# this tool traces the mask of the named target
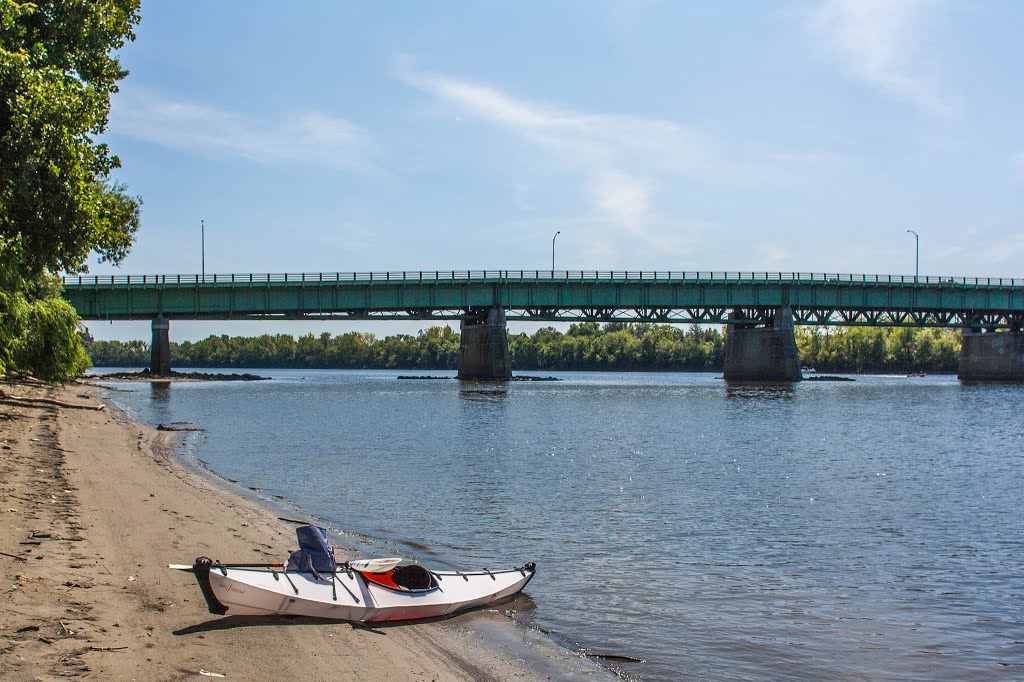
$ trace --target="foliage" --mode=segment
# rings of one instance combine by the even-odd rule
[[[50,379],[66,378],[84,367],[85,357],[77,332],[78,317],[63,300],[53,274],[81,272],[91,251],[116,264],[126,256],[139,225],[139,199],[130,197],[110,176],[120,163],[105,144],[96,140],[107,128],[110,95],[117,91],[117,82],[127,76],[113,52],[135,37],[132,31],[139,18],[139,0],[44,0],[34,3],[0,0],[0,256],[0,373],[13,367]]]
[[[106,130],[110,95],[117,91],[117,82],[127,75],[112,52],[134,37],[132,30],[139,18],[139,0],[54,0],[32,3],[1,0],[0,5],[0,197],[0,236],[23,253],[21,262],[29,275],[44,271],[80,272],[93,249],[103,258],[117,263],[126,256],[139,222],[139,201],[127,196],[123,187],[110,181],[110,173],[121,164],[105,144],[94,140]]]
[[[398,335],[379,340],[373,334],[353,332],[335,336],[326,333],[316,336],[309,334],[298,338],[288,335],[263,335],[256,337],[211,336],[199,342],[171,343],[172,363],[177,367],[288,368],[338,368],[353,369],[366,368],[451,369],[456,368],[459,348],[459,334],[448,327],[433,327],[414,336]],[[149,365],[149,346],[141,341],[97,341],[88,348],[94,364],[101,366],[128,366]]]
[[[960,333],[954,330],[930,328],[898,328],[864,327],[829,328],[797,327],[796,338],[802,365],[813,367],[820,372],[877,373],[922,371],[929,372],[953,372],[957,370],[960,348]]]
[[[334,337],[326,333],[295,338],[287,335],[248,337],[212,336],[198,342],[172,343],[173,364],[178,367],[299,368],[456,369],[460,339],[458,333],[448,327],[433,327],[415,335],[397,335],[379,339],[371,334],[351,332]],[[570,369],[611,370],[652,370],[711,369],[722,366],[723,339],[720,333],[695,327],[688,332],[670,326],[611,323],[602,328],[594,322],[571,326],[565,335],[551,328],[542,328],[532,335],[510,335],[509,343],[514,367],[519,371]],[[93,362],[99,366],[132,366],[148,364],[148,347],[141,341],[119,342],[95,342],[89,350]]]
[[[520,370],[597,370],[642,371],[708,370],[721,368],[724,354],[724,338],[717,330],[705,330],[695,325],[688,331],[669,325],[640,324],[612,322],[601,327],[596,323],[574,323],[564,335],[549,327],[540,329],[531,336],[525,334],[511,335],[509,341],[513,367]]]
[[[448,327],[433,327],[414,336],[399,335],[378,339],[372,334],[352,332],[336,336],[325,333],[297,338],[287,335],[248,337],[212,336],[198,342],[171,343],[173,363],[179,367],[398,369],[456,369],[458,360],[459,334]],[[513,366],[517,371],[558,370],[679,371],[722,370],[724,355],[724,336],[717,330],[693,326],[687,331],[668,325],[613,323],[573,323],[565,334],[547,326],[532,334],[511,334],[509,340]],[[956,372],[959,350],[959,333],[953,330],[868,328],[798,328],[796,334],[802,364],[824,372]],[[98,341],[88,349],[92,360],[97,366],[144,366],[149,364],[149,347],[144,341]]]
[[[0,267],[0,376],[12,368],[18,368],[46,380],[56,380],[79,374],[90,365],[78,332],[79,319],[75,310],[61,295],[61,285],[58,278],[44,274],[28,280],[19,278],[5,260]],[[8,254],[0,243],[0,258]]]
[[[58,295],[30,300],[27,306],[26,332],[14,348],[13,365],[20,368],[30,368],[39,379],[54,381],[81,374],[89,366],[90,362],[77,331],[79,319],[77,313],[71,305]]]

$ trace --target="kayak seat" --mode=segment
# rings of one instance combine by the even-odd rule
[[[436,587],[436,582],[431,572],[419,565],[410,565],[400,566],[393,569],[392,578],[393,582],[401,587],[411,590],[426,590]]]
[[[437,583],[430,571],[418,565],[398,566],[388,572],[360,572],[366,580],[391,589],[403,591],[423,591],[437,588]]]
[[[325,529],[309,525],[296,528],[299,549],[290,554],[286,567],[288,571],[305,572],[314,572],[332,574],[337,570],[333,549],[330,545]]]

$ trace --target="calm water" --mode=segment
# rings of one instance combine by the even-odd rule
[[[208,429],[187,446],[220,475],[284,498],[338,528],[367,536],[371,550],[467,568],[538,562],[538,577],[512,606],[518,618],[545,629],[568,646],[645,659],[619,668],[642,680],[707,679],[1022,679],[1024,671],[1024,386],[962,386],[952,377],[866,377],[851,383],[809,383],[788,387],[728,387],[713,374],[558,374],[563,382],[486,385],[396,379],[396,372],[264,371],[274,382],[176,384],[169,388],[122,384],[111,397],[150,422],[192,421]]]

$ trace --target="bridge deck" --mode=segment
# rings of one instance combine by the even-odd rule
[[[619,271],[508,271],[502,270],[339,273],[91,276],[63,278],[66,297],[85,319],[150,319],[158,314],[177,319],[251,319],[255,318],[394,319],[446,320],[463,318],[475,311],[501,305],[510,320],[559,321],[629,321],[721,323],[737,312],[754,321],[767,321],[776,307],[791,306],[797,324],[1020,328],[1024,313],[1024,279],[845,274],[815,273]]]

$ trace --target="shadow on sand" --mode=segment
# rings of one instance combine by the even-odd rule
[[[522,612],[529,611],[536,607],[530,595],[520,593],[509,598],[493,603],[447,615],[430,618],[374,623],[361,623],[348,621],[297,616],[278,615],[272,616],[229,616],[217,617],[173,631],[174,636],[183,636],[248,627],[279,626],[285,625],[294,626],[312,626],[345,625],[376,634],[384,635],[386,629],[411,625],[445,621],[452,618],[512,604],[516,604],[516,610]]]

